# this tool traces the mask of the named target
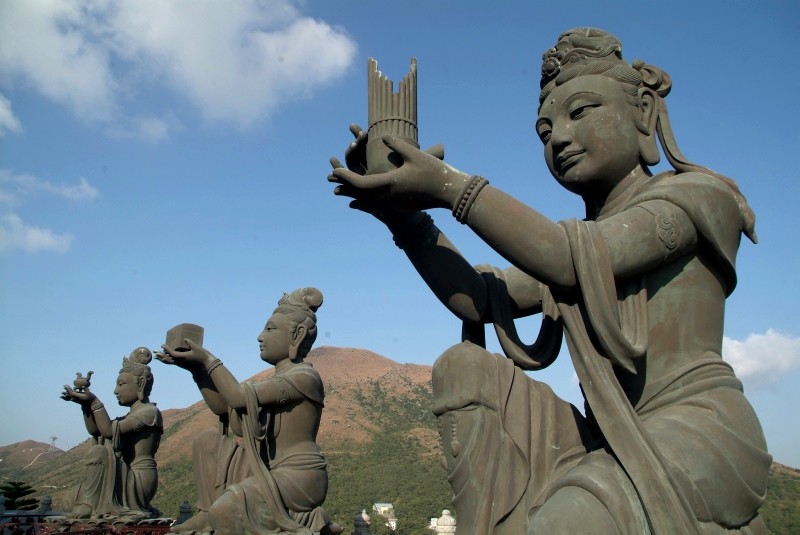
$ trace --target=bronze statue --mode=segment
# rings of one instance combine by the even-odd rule
[[[79,372],[74,382],[74,389],[65,384],[61,398],[81,405],[86,427],[95,443],[89,450],[86,461],[86,479],[68,495],[65,509],[71,518],[114,519],[125,521],[136,521],[160,516],[160,512],[150,504],[156,492],[158,484],[157,467],[155,457],[163,430],[162,416],[156,405],[149,400],[154,380],[148,364],[152,359],[152,353],[146,347],[139,347],[123,360],[114,392],[120,405],[131,408],[126,416],[111,420],[103,404],[90,390],[91,371],[84,378]]]
[[[176,533],[254,534],[260,535],[289,533],[322,535],[341,533],[342,528],[331,521],[322,506],[327,492],[328,481],[326,463],[316,444],[324,400],[324,389],[320,376],[311,365],[303,361],[317,336],[316,311],[322,303],[322,293],[314,288],[302,288],[283,296],[258,338],[262,359],[276,367],[274,376],[257,383],[240,383],[217,358],[191,338],[184,340],[184,351],[165,344],[157,359],[190,371],[208,407],[220,417],[221,431],[210,431],[198,436],[193,445],[193,462],[198,492],[197,514],[184,523],[170,529]]]
[[[555,533],[610,534],[767,533],[758,511],[764,500],[770,461],[760,424],[730,366],[721,359],[724,305],[736,282],[735,259],[742,232],[755,243],[754,215],[734,181],[687,160],[676,146],[664,100],[672,86],[667,72],[641,61],[625,62],[618,39],[602,29],[579,28],[563,33],[543,58],[537,127],[549,170],[559,183],[585,200],[586,217],[556,223],[492,186],[482,177],[467,174],[391,135],[382,139],[401,166],[381,173],[362,172],[367,133],[351,125],[356,140],[346,149],[347,170],[333,157],[329,181],[338,183],[335,193],[353,198],[351,207],[368,212],[387,225],[394,239],[438,298],[463,322],[463,341],[440,356],[433,368],[434,404],[461,534]],[[513,264],[510,268],[471,267],[422,210],[444,207]],[[522,371],[543,369],[557,357],[563,333],[586,400],[585,416]],[[521,342],[512,320],[536,313],[543,313],[542,330],[533,345]],[[493,323],[506,358],[484,350],[484,324]],[[658,141],[674,170],[653,176],[649,168],[660,160]]]

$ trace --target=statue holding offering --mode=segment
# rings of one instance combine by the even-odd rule
[[[91,371],[85,378],[79,372],[73,388],[65,385],[61,398],[81,405],[86,427],[95,442],[86,456],[86,479],[68,494],[65,509],[72,518],[113,519],[132,521],[158,517],[161,513],[150,505],[158,486],[157,467],[155,457],[163,430],[162,416],[156,405],[149,400],[154,380],[148,364],[152,359],[151,350],[141,346],[123,360],[114,392],[120,405],[131,408],[126,416],[111,420],[103,404],[90,390]]]
[[[190,371],[208,407],[220,417],[221,431],[209,431],[194,439],[193,462],[198,492],[198,513],[186,522],[171,528],[176,533],[256,534],[261,535],[290,533],[324,535],[341,533],[342,528],[331,521],[322,506],[327,492],[328,479],[326,463],[316,443],[324,401],[324,389],[320,376],[311,365],[303,361],[317,336],[316,311],[322,303],[322,293],[314,288],[302,288],[283,296],[258,338],[262,359],[275,367],[275,375],[257,383],[240,383],[220,361],[191,338],[187,338],[180,349],[165,344],[157,359]]]
[[[351,126],[356,139],[346,150],[347,169],[334,157],[329,181],[337,183],[335,193],[353,198],[350,206],[371,214],[387,225],[397,243],[441,302],[463,321],[463,341],[442,354],[433,367],[434,404],[461,534],[581,533],[586,534],[767,533],[758,511],[764,500],[770,461],[760,424],[730,366],[721,359],[725,300],[736,285],[735,259],[742,233],[755,242],[754,215],[734,181],[687,160],[676,146],[665,103],[672,81],[663,70],[638,60],[631,64],[623,59],[619,39],[603,30],[579,28],[564,32],[543,57],[537,128],[549,170],[560,184],[585,200],[586,218],[555,222],[492,186],[485,178],[465,173],[393,135],[382,139],[400,165],[374,174],[362,159],[369,134]],[[511,263],[511,268],[471,267],[423,210],[444,207]],[[545,368],[557,357],[564,336],[586,403],[585,415],[523,372]],[[520,341],[513,318],[542,313],[542,330],[533,345]],[[493,324],[506,357],[485,351],[484,324]],[[673,170],[653,176],[649,168],[660,160],[659,142]]]

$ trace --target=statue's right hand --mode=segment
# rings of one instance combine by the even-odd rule
[[[168,365],[174,365],[185,370],[194,371],[196,368],[204,366],[200,358],[210,354],[202,348],[193,343],[188,339],[184,341],[189,345],[190,350],[179,350],[171,347],[166,344],[162,345],[163,352],[155,352],[156,359]]]
[[[181,358],[180,351],[165,344],[161,346],[164,352],[156,352],[155,355],[156,359],[165,364],[172,365],[185,369],[189,369],[191,367],[191,363],[184,358]]]
[[[345,151],[345,162],[348,169],[358,174],[363,175],[367,172],[366,150],[367,146],[367,132],[362,129],[358,124],[351,124],[349,128],[350,132],[354,135],[355,140],[349,144]]]
[[[64,390],[61,395],[61,398],[67,401],[71,401],[80,404],[87,404],[92,402],[96,397],[93,393],[91,393],[88,389],[83,392],[78,392],[76,391],[68,385],[64,385]]]

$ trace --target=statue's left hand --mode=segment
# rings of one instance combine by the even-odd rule
[[[403,164],[396,169],[384,173],[369,175],[362,175],[344,168],[336,158],[331,159],[332,171],[328,177],[328,181],[340,184],[335,188],[334,193],[374,204],[381,204],[392,208],[406,210],[423,210],[433,208],[450,208],[457,200],[469,176],[447,164],[435,155],[421,150],[404,140],[393,136],[385,136],[382,141],[402,158]]]

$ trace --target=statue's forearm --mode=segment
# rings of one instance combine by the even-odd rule
[[[103,404],[99,399],[95,398],[92,402],[88,411],[84,410],[84,419],[88,433],[95,437],[102,435],[104,438],[111,438],[112,434],[112,427],[110,418]]]
[[[483,319],[486,306],[486,287],[482,278],[460,253],[450,241],[433,223],[432,219],[427,214],[420,212],[405,219],[402,224],[395,222],[389,225],[396,243],[405,253],[417,271],[436,296],[450,311],[463,320],[476,322]]]
[[[486,288],[484,280],[466,260],[443,233],[439,232],[433,243],[406,248],[405,252],[417,271],[439,300],[455,315],[464,321],[479,322],[485,320],[486,306]]]
[[[574,269],[567,237],[563,228],[531,208],[501,191],[490,186],[486,186],[482,189],[469,210],[464,220],[486,243],[514,265],[544,283],[562,287],[570,287],[576,284]]]
[[[246,406],[246,400],[242,386],[239,382],[225,366],[217,358],[207,369],[208,376],[220,398],[225,403],[227,407],[236,408],[241,408]],[[215,399],[214,403],[219,401]],[[206,399],[207,404],[209,399]]]

